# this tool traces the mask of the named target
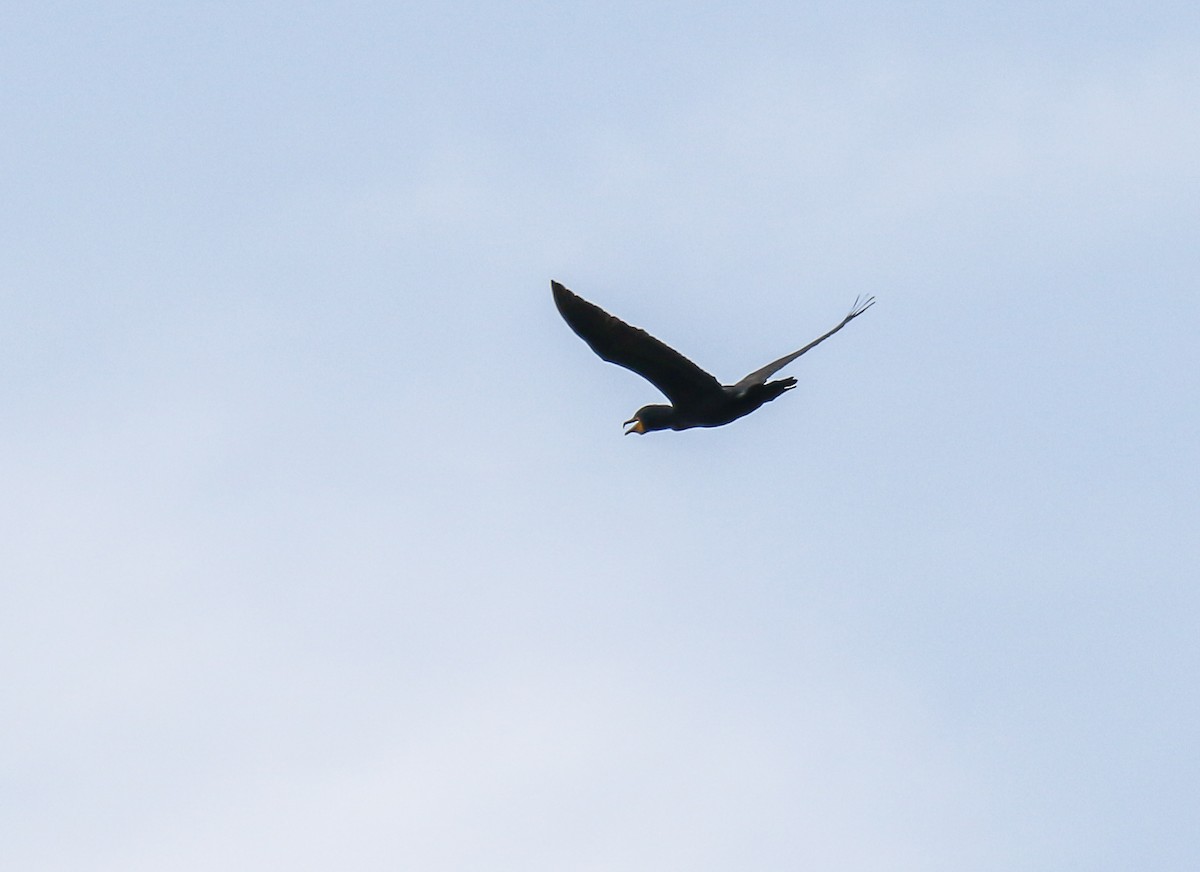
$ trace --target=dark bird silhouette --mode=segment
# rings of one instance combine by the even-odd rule
[[[796,386],[795,377],[766,381],[775,373],[838,331],[873,305],[876,298],[856,299],[850,311],[838,325],[805,346],[749,374],[734,385],[723,386],[715,378],[679,353],[641,329],[633,327],[581,298],[555,280],[550,285],[558,310],[571,329],[601,358],[637,373],[652,383],[671,401],[671,405],[655,404],[642,407],[623,426],[632,425],[624,434],[645,433],[656,430],[722,426],[750,413]]]

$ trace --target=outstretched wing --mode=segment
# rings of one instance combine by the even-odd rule
[[[875,299],[873,295],[865,300],[857,297],[850,311],[840,323],[832,329],[800,349],[777,360],[751,373],[737,383],[733,388],[735,392],[740,393],[754,385],[762,384],[779,370],[837,332],[852,320],[863,313],[875,303]]]
[[[714,393],[718,394],[723,390],[717,379],[671,348],[642,330],[631,326],[581,298],[556,281],[551,281],[552,291],[558,310],[571,329],[590,346],[595,353],[603,359],[633,371],[651,382],[676,405],[687,405]]]

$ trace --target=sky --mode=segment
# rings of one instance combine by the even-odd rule
[[[1188,2],[834,3],[115,3],[12,4],[0,16],[0,233],[0,535],[5,594],[0,616],[0,866],[25,872],[243,869],[608,872],[659,870],[1189,870],[1200,864],[1200,543],[1200,98],[1200,13]],[[621,421],[660,396],[645,380],[601,361],[561,322],[548,291],[551,278],[666,341],[729,384],[834,326],[861,293],[878,305],[789,368],[798,389],[726,428],[622,437]]]

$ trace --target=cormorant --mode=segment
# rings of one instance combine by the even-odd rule
[[[643,330],[631,326],[578,296],[557,281],[551,281],[552,292],[559,312],[570,327],[601,358],[631,370],[651,382],[671,401],[671,405],[653,404],[642,407],[623,426],[632,425],[624,435],[667,429],[682,430],[694,427],[714,427],[724,425],[750,413],[796,386],[794,377],[767,382],[776,372],[839,330],[874,304],[876,298],[856,299],[850,311],[837,326],[800,349],[760,368],[733,385],[723,387],[715,377]]]

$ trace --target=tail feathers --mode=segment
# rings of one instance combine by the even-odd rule
[[[763,397],[762,403],[773,401],[787,391],[797,387],[797,380],[793,377],[786,378],[765,383],[759,389]]]

